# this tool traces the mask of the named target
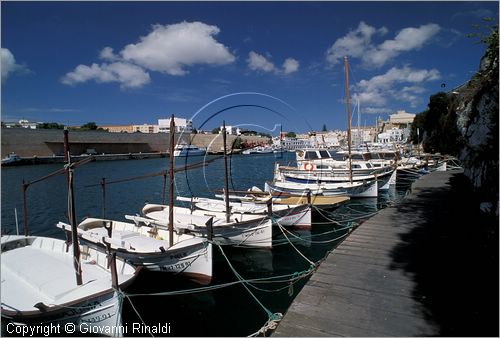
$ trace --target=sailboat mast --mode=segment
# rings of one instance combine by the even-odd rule
[[[348,74],[348,60],[347,55],[346,57],[344,57],[345,71],[345,75],[346,97],[346,102],[348,118],[347,117],[348,125],[347,134],[348,148],[349,170],[349,176],[351,184],[352,182],[352,167],[351,146],[351,121],[350,102],[349,95]]]
[[[74,259],[73,259],[77,285],[82,285],[82,272],[80,262],[80,250],[77,233],[76,215],[75,210],[74,201],[73,178],[73,170],[71,167],[71,162],[69,146],[68,135],[68,131],[66,128],[64,131],[64,148],[66,152],[65,156],[67,160],[67,164],[66,168],[68,188],[68,216],[71,226],[71,233],[73,248],[73,253]]]
[[[169,175],[169,182],[170,186],[169,191],[169,222],[168,226],[169,236],[169,246],[171,247],[173,244],[174,207],[174,155],[175,133],[175,128],[174,115],[172,114],[170,122],[170,127],[169,134],[170,132],[169,147],[169,168],[170,166]]]
[[[224,167],[224,196],[225,200],[226,218],[226,222],[229,223],[230,221],[230,209],[229,205],[228,174],[227,158],[226,145],[226,128],[225,121],[223,121],[222,138],[223,136]]]

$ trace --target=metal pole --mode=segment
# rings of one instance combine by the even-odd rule
[[[226,141],[226,130],[225,121],[223,121],[223,130],[222,128],[224,159],[224,184],[225,188],[224,189],[225,198],[226,216],[226,222],[230,224],[230,211],[229,204],[228,177],[227,162]]]
[[[106,211],[106,185],[104,176],[101,180],[102,198],[102,218],[105,219]]]
[[[352,182],[352,168],[351,147],[351,117],[350,106],[348,78],[348,60],[347,55],[345,58],[344,56],[345,72],[345,77],[346,97],[346,101],[348,117],[347,119],[348,123],[347,137],[348,143],[348,147],[349,167],[349,176],[351,184]]]
[[[82,275],[80,261],[80,250],[77,233],[76,215],[75,210],[74,202],[73,179],[73,172],[71,168],[71,162],[69,146],[68,135],[68,131],[66,128],[64,131],[64,148],[67,152],[65,153],[65,157],[67,160],[67,169],[66,169],[68,181],[68,197],[69,201],[68,210],[68,216],[70,221],[71,227],[71,232],[73,248],[74,270],[75,268],[76,279],[77,285],[82,285]]]
[[[15,217],[16,229],[16,235],[19,235],[19,230],[18,219],[17,208],[14,209],[15,213]]]
[[[23,206],[24,226],[24,235],[27,237],[29,234],[28,222],[27,203],[26,196],[26,192],[28,185],[23,178],[22,186],[22,190]]]
[[[174,186],[174,155],[175,131],[175,127],[174,116],[172,113],[170,124],[170,128],[169,153],[170,151],[169,158],[169,167],[170,165],[169,174],[169,181],[170,185],[169,194],[169,227],[168,225],[169,233],[169,246],[173,246],[173,236],[174,214],[174,192],[173,194]]]

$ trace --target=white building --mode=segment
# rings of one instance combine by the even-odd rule
[[[132,128],[132,132],[151,133],[158,133],[159,131],[159,127],[158,125],[144,124],[142,125],[133,125]]]
[[[294,150],[299,149],[310,148],[311,144],[309,140],[305,139],[297,138],[289,138],[285,137],[281,139],[279,137],[275,137],[274,139],[273,137],[273,147],[278,148],[282,148],[288,150]]]
[[[405,138],[405,130],[403,129],[396,128],[392,128],[383,133],[380,133],[377,137],[379,143],[398,143],[406,141]]]
[[[17,122],[8,122],[4,123],[5,127],[8,128],[20,128],[18,127],[29,129],[37,129],[37,125],[40,123],[34,122],[29,122],[28,120],[22,119]]]
[[[396,114],[391,114],[388,121],[394,125],[406,125],[411,124],[414,120],[416,115],[408,113],[403,110],[399,110]]]
[[[192,133],[193,129],[192,125],[192,121],[187,119],[174,117],[175,128],[175,132],[179,133],[183,132],[188,134]],[[158,122],[158,132],[168,133],[170,130],[170,124],[171,118],[167,118],[169,119],[159,119]]]
[[[346,131],[335,131],[321,132],[316,132],[309,135],[309,140],[312,147],[319,148],[329,148],[336,147],[340,146],[341,141],[345,140]]]
[[[227,126],[227,125],[225,126],[226,130],[226,134],[233,135],[241,135],[242,130],[238,127],[232,126]],[[220,126],[220,129],[219,134],[223,132],[222,131],[224,127],[222,126]]]

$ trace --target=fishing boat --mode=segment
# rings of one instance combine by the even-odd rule
[[[120,290],[125,288],[133,282],[139,270],[121,259],[117,259],[115,254],[109,251],[102,252],[85,245],[80,246],[77,235],[73,185],[73,171],[78,163],[71,163],[67,129],[64,133],[65,156],[67,161],[64,171],[67,175],[68,189],[68,218],[71,224],[66,230],[67,241],[39,236],[29,236],[25,218],[25,236],[2,236],[1,241],[2,262],[1,299],[2,334],[12,326],[27,325],[34,329],[45,326],[58,327],[63,323],[66,330],[53,333],[69,335],[81,331],[94,332],[112,336],[123,334],[122,328],[121,311],[122,298]],[[38,181],[62,172],[59,170],[47,176]],[[48,335],[37,331],[34,335]]]
[[[264,154],[273,153],[273,148],[270,146],[258,146],[256,147],[242,151],[242,154],[248,155],[251,154]]]
[[[214,242],[220,245],[227,245],[254,248],[268,248],[272,247],[272,220],[265,215],[256,215],[241,213],[231,213],[228,215],[224,212],[197,210],[174,206],[173,211],[174,218],[181,220],[181,224],[175,223],[174,228],[181,231],[198,236],[205,237],[209,236],[211,227]],[[166,226],[167,224],[164,220],[168,219],[170,207],[166,205],[156,204],[146,204],[141,211],[143,217],[130,216],[126,216],[126,218],[145,223],[153,223],[158,226]],[[207,226],[207,223],[203,221],[203,217],[213,217],[213,222]],[[189,218],[191,222],[182,221]]]
[[[70,324],[77,332],[81,329],[113,336],[121,336],[123,332],[108,332],[114,328],[118,329],[122,326],[121,307],[121,299],[117,289],[124,290],[133,282],[138,272],[136,268],[120,259],[116,259],[116,281],[113,281],[113,273],[106,254],[86,246],[80,246],[81,285],[75,282],[74,259],[72,245],[67,246],[65,241],[52,238],[37,236],[1,236],[2,263],[1,302],[2,336],[8,326],[26,325],[31,326],[42,324],[46,325]],[[68,336],[74,332],[67,331]],[[42,336],[43,332],[34,335]]]
[[[88,218],[78,224],[78,237],[85,243],[96,250],[103,251],[108,250],[108,242],[110,246],[109,250],[135,266],[154,271],[164,271],[174,274],[179,274],[188,279],[203,285],[209,284],[212,278],[212,246],[206,239],[187,234],[181,234],[173,233],[171,245],[168,227],[160,228],[156,227],[142,226],[132,223],[96,218]],[[57,226],[66,231],[70,226],[60,221]]]
[[[271,182],[266,181],[264,191],[271,193],[281,193],[293,196],[305,196],[310,193],[313,196],[348,196],[352,198],[373,197],[378,197],[378,184],[376,180],[369,180],[367,181],[344,182],[340,183],[319,183],[315,182],[305,183],[275,181]]]
[[[180,145],[176,145],[173,153],[174,157],[200,156],[205,155],[206,151],[204,148],[200,148],[190,144],[178,144]]]
[[[286,181],[300,183],[337,183],[355,181],[378,180],[378,190],[387,190],[393,181],[389,181],[395,169],[395,164],[376,167],[369,161],[362,159],[347,161],[334,159],[327,150],[317,149],[304,149],[296,152],[297,167],[283,166],[275,164],[274,181]],[[393,179],[396,178],[394,173]]]
[[[18,155],[13,152],[12,152],[8,154],[3,158],[2,157],[1,164],[4,165],[8,165],[13,164],[17,162],[21,161],[21,159]]]
[[[272,199],[269,198],[265,201],[260,201],[259,203],[247,201],[240,201],[238,202],[230,201],[229,206],[232,213],[240,213],[258,215],[270,215],[276,223],[286,227],[311,227],[311,209],[310,205],[304,204],[295,205],[291,204],[274,204]],[[223,199],[206,198],[196,197],[177,197],[177,200],[189,203],[198,209],[210,212],[212,211],[221,213],[225,212],[226,207]]]

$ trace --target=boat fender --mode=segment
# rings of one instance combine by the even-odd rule
[[[38,309],[42,312],[46,312],[48,308],[49,307],[42,302],[39,302],[32,306]]]
[[[313,169],[313,165],[310,163],[304,163],[304,170],[312,171],[311,170]]]

